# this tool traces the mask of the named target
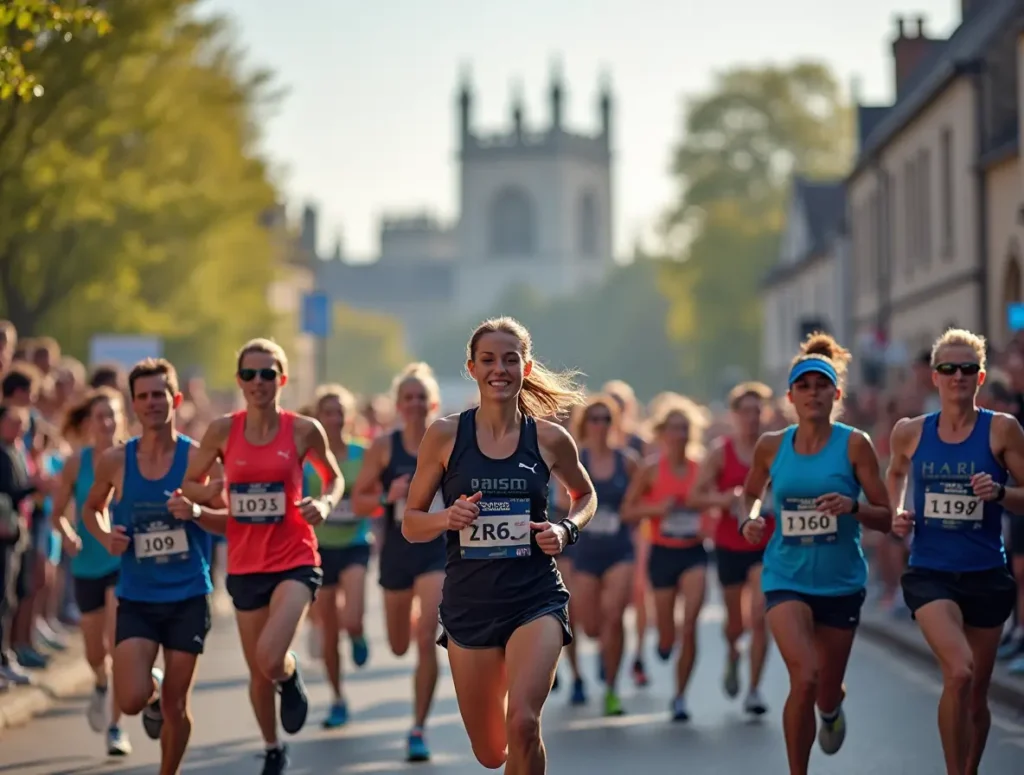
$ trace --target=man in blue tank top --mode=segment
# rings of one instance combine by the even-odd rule
[[[1024,431],[1013,416],[977,408],[976,395],[985,377],[986,346],[983,338],[965,330],[949,329],[933,346],[931,364],[941,406],[938,412],[899,421],[892,432],[888,491],[896,514],[892,531],[903,538],[914,532],[908,568],[902,579],[904,598],[936,656],[943,673],[943,691],[939,706],[939,728],[948,775],[976,775],[991,723],[987,694],[1002,630],[1016,603],[1016,583],[1007,567],[1001,527],[1003,510],[1024,514],[1024,487],[1006,487],[1008,470],[1016,481],[1024,481]],[[904,508],[909,476],[912,482],[912,508]]]
[[[113,662],[115,700],[124,715],[141,714],[147,736],[162,741],[161,775],[177,774],[191,734],[190,694],[198,656],[202,653],[210,625],[209,595],[212,591],[209,564],[212,547],[211,535],[206,530],[223,532],[227,513],[200,507],[183,498],[179,491],[188,463],[199,445],[174,431],[174,414],[181,401],[176,371],[165,359],[146,359],[135,366],[129,376],[130,398],[143,430],[141,436],[103,453],[97,461],[94,482],[83,509],[83,523],[110,554],[121,558],[114,657]],[[166,673],[153,667],[161,646]],[[223,482],[212,481],[209,488],[219,491]]]

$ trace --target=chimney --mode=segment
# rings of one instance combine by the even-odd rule
[[[610,76],[606,72],[601,75],[600,91],[598,105],[601,127],[601,132],[607,146],[611,146],[612,122],[612,91],[611,87]]]
[[[550,89],[549,93],[551,114],[551,128],[556,131],[560,131],[562,127],[564,96],[564,89],[562,81],[561,62],[557,59],[552,62]]]
[[[892,46],[893,52],[896,96],[898,100],[902,97],[919,67],[944,40],[930,38],[925,31],[925,16],[914,17],[914,28],[909,30],[906,20],[901,16],[896,18],[897,34]]]
[[[317,223],[318,219],[316,209],[311,205],[307,204],[303,209],[300,237],[300,244],[303,250],[311,257],[316,257],[318,240]]]
[[[513,132],[517,142],[522,142],[524,131],[524,111],[522,89],[520,83],[513,84],[511,105],[512,107],[512,116]]]
[[[470,69],[468,65],[463,65],[460,75],[460,83],[458,93],[458,105],[460,140],[463,146],[467,145],[473,136],[472,112],[473,98]]]

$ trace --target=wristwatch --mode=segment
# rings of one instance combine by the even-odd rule
[[[739,523],[739,529],[738,531],[741,537],[743,536],[743,530],[746,524],[764,518],[760,516],[754,517],[747,516],[744,520]]]
[[[999,483],[998,486],[998,491],[994,502],[1000,503],[1005,499],[1007,490],[1004,484]]]
[[[202,509],[198,503],[192,503],[192,521],[197,521],[201,518],[202,514]]]
[[[563,527],[567,531],[568,539],[567,545],[574,545],[579,540],[579,528],[571,519],[564,519],[556,524]]]

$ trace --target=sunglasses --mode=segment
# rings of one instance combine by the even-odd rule
[[[249,368],[243,368],[238,370],[238,375],[241,380],[245,382],[251,382],[258,376],[262,381],[269,382],[276,381],[279,375],[278,371],[272,368],[253,369]]]
[[[590,415],[587,419],[588,422],[596,424],[610,424],[612,420],[609,415]]]
[[[951,376],[959,372],[965,376],[975,376],[980,372],[981,368],[980,364],[975,362],[966,362],[964,363],[939,363],[934,368],[936,372],[944,376]]]

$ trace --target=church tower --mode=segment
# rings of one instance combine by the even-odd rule
[[[527,122],[519,88],[512,94],[510,127],[497,133],[479,133],[473,121],[474,96],[468,72],[463,72],[458,96],[460,216],[458,234],[457,284],[460,299],[474,302],[485,315],[502,311],[491,308],[509,286],[526,285],[546,294],[565,294],[601,280],[613,264],[613,209],[611,171],[612,99],[607,79],[603,80],[595,101],[598,128],[589,134],[569,131],[564,122],[566,91],[559,66],[553,66],[548,93],[549,116],[544,127],[532,128]]]

